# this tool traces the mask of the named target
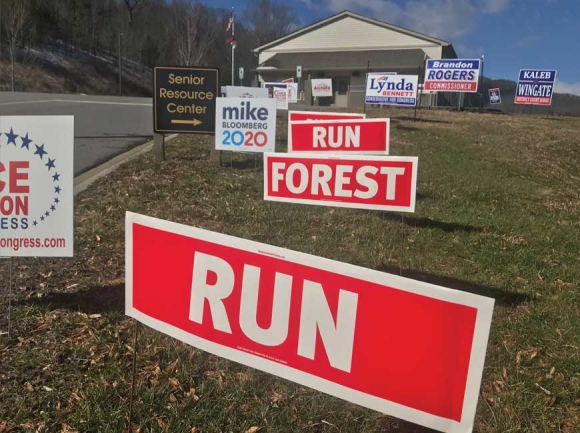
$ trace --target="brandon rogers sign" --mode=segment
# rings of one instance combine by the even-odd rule
[[[190,68],[156,67],[154,71],[154,132],[206,133],[213,133],[215,125],[215,107],[219,84],[217,69]]]

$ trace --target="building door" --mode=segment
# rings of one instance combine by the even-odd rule
[[[339,77],[333,78],[333,89],[335,97],[334,100],[334,105],[337,107],[348,107],[348,94],[350,83],[350,77],[348,76],[346,77]]]

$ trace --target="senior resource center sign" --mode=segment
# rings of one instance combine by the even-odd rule
[[[215,120],[216,98],[219,94],[219,78],[217,69],[207,68],[172,67],[156,66],[154,70],[154,131],[158,133],[170,132],[185,133],[213,134],[215,130]]]
[[[73,116],[0,116],[0,257],[24,257],[28,256],[51,257],[69,257],[73,255],[73,162],[74,120]]]

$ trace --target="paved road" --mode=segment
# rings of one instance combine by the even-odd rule
[[[152,106],[150,98],[135,98],[34,93],[20,93],[0,92],[0,115],[75,115],[75,141],[74,172],[76,176],[101,163],[131,148],[150,140],[153,136],[152,123]]]

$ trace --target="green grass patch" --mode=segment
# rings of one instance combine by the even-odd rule
[[[421,112],[418,123],[405,116],[406,110],[370,111],[370,117],[392,117],[392,154],[419,156],[417,211],[412,215],[267,202],[263,201],[263,175],[259,156],[223,154],[221,168],[208,163],[213,138],[181,136],[167,144],[168,161],[158,164],[150,154],[130,162],[77,197],[74,259],[19,259],[15,261],[14,339],[0,338],[0,431],[69,432],[117,432],[126,430],[134,349],[133,336],[134,322],[123,316],[124,214],[127,210],[422,280],[495,298],[496,304],[476,423],[476,432],[575,432],[580,430],[580,196],[580,120],[433,111]],[[271,432],[427,432],[420,428],[197,350],[142,326],[138,343],[136,396],[133,431],[150,432]],[[285,149],[286,119],[278,119],[279,150]]]

